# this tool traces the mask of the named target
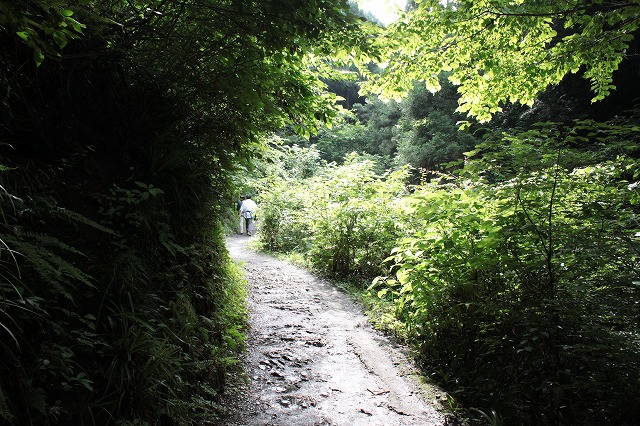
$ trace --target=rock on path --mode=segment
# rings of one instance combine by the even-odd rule
[[[245,366],[250,383],[229,401],[232,414],[220,423],[227,426],[280,425],[296,426],[317,425],[381,426],[412,425],[444,425],[444,417],[436,408],[435,396],[438,391],[418,383],[416,372],[401,350],[370,327],[360,308],[346,295],[328,283],[292,265],[247,249],[248,237],[234,236],[227,241],[233,259],[244,263],[249,286],[250,329],[248,336]]]

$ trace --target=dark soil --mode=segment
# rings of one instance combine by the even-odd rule
[[[248,236],[234,236],[227,241],[232,258],[245,266],[249,289],[250,330],[248,336],[245,366],[248,382],[227,399],[230,414],[219,423],[227,426],[274,425],[304,426],[309,425],[391,426],[402,425],[444,425],[444,416],[438,409],[439,390],[424,383],[400,346],[395,344],[370,327],[361,307],[348,296],[330,284],[293,265],[247,249]]]

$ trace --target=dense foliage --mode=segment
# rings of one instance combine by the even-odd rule
[[[638,398],[640,347],[637,303],[639,278],[638,214],[640,163],[624,154],[625,148],[637,151],[638,125],[600,126],[589,123],[578,123],[573,127],[549,126],[484,143],[464,170],[463,178],[444,179],[424,187],[411,196],[411,212],[419,231],[401,240],[392,257],[394,277],[377,281],[382,296],[392,299],[418,347],[422,364],[453,392],[479,406],[496,410],[508,424],[635,424],[640,417],[637,407],[627,402]],[[587,134],[590,143],[606,144],[611,154],[575,147],[577,141],[584,143]]]
[[[330,128],[324,128],[307,140],[300,137],[288,136],[285,141],[289,145],[295,144],[305,147],[315,147],[324,161],[331,163],[342,164],[351,152],[356,152],[376,162],[379,173],[406,165],[412,166],[414,179],[418,183],[422,170],[441,171],[446,169],[446,163],[464,160],[464,152],[472,149],[482,139],[477,125],[471,126],[467,131],[459,132],[459,124],[465,117],[456,111],[459,97],[454,86],[446,80],[445,73],[441,77],[443,89],[435,94],[428,91],[421,84],[416,84],[401,102],[385,102],[374,96],[367,99],[364,104],[354,104],[351,110],[339,113]],[[509,114],[504,114],[503,121],[517,114],[517,111]]]
[[[0,3],[0,141],[1,185],[0,270],[0,422],[8,424],[204,424],[215,420],[216,402],[235,352],[242,344],[245,315],[243,282],[227,256],[220,219],[228,208],[234,169],[263,150],[261,135],[290,123],[307,133],[332,116],[331,96],[322,96],[322,83],[308,65],[312,54],[355,52],[367,44],[345,1],[324,0],[300,2],[158,1],[21,0]]]
[[[405,183],[408,177],[408,169],[378,176],[375,163],[354,153],[341,165],[329,164],[316,168],[313,175],[303,178],[296,173],[302,161],[314,152],[314,148],[284,149],[279,178],[275,182],[267,175],[257,184],[260,189],[260,240],[265,248],[272,251],[304,253],[313,268],[337,277],[366,278],[383,272],[383,261],[399,236],[403,219],[395,205],[407,191]]]
[[[639,422],[640,354],[639,310],[640,261],[638,114],[632,108],[638,97],[637,72],[637,2],[447,2],[421,2],[401,21],[390,28],[388,64],[368,88],[389,97],[402,92],[409,95],[398,105],[368,98],[364,106],[354,105],[352,118],[312,139],[322,158],[351,168],[331,166],[319,170],[326,193],[311,178],[287,186],[294,191],[272,208],[270,191],[265,191],[264,208],[271,211],[272,221],[263,224],[266,237],[277,222],[277,235],[291,235],[293,244],[280,244],[277,237],[271,249],[300,253],[321,270],[341,275],[335,256],[344,259],[345,245],[354,253],[364,253],[368,246],[394,247],[387,258],[388,270],[374,278],[375,269],[355,263],[348,275],[373,281],[370,290],[395,307],[395,323],[387,318],[378,323],[399,330],[415,347],[424,370],[448,390],[450,407],[476,408],[466,413],[490,424],[550,424],[631,425]],[[339,203],[343,189],[357,184],[350,197],[369,199],[369,181],[362,182],[352,149],[384,166],[409,164],[430,169],[422,183],[376,201],[378,211],[367,211],[350,227],[352,217]],[[366,239],[367,227],[356,226],[371,214],[394,218],[395,229],[381,227],[376,240]],[[290,196],[304,217],[278,222]],[[469,124],[464,132],[455,131],[465,111],[488,124]],[[427,90],[441,89],[434,97],[414,82],[427,80]],[[588,105],[594,94],[596,100],[607,96],[602,104]],[[591,86],[582,84],[573,73],[590,80]],[[323,229],[322,217],[333,220]],[[383,172],[376,172],[373,181],[383,178]],[[378,263],[383,257],[366,257]],[[457,95],[449,83],[458,85]]]

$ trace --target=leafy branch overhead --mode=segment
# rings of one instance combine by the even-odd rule
[[[86,26],[75,19],[75,13],[72,8],[88,4],[89,0],[16,0],[0,3],[0,29],[7,29],[12,33],[16,35],[28,46],[33,49],[34,59],[37,64],[41,64],[45,58],[45,54],[55,57],[60,57],[60,53],[70,40],[78,38]]]
[[[441,71],[447,71],[451,82],[459,86],[460,99],[458,111],[466,113],[486,122],[508,102],[532,105],[537,95],[551,85],[557,84],[569,73],[580,73],[591,82],[594,102],[605,98],[615,87],[612,83],[612,75],[624,58],[640,22],[640,1],[619,2],[610,0],[570,0],[559,2],[549,2],[518,0],[467,0],[457,1],[423,0],[415,2],[417,7],[388,29],[387,37],[380,41],[388,51],[384,72],[367,85],[366,89],[392,99],[402,96],[411,89],[413,81],[424,81],[429,89],[434,92],[440,89],[438,77]]]
[[[92,2],[88,0],[20,0],[16,2],[0,2],[0,31],[20,41],[32,50],[36,64],[40,65],[47,57],[67,59],[73,55],[94,56],[119,56],[137,70],[138,77],[165,82],[167,91],[178,94],[202,113],[221,114],[210,107],[238,111],[238,125],[246,130],[245,137],[254,140],[261,133],[292,125],[302,134],[307,136],[334,118],[335,97],[327,93],[321,79],[328,69],[325,63],[327,56],[343,64],[355,57],[376,57],[373,34],[380,29],[372,24],[363,22],[352,12],[346,0],[312,0],[294,5],[280,1],[258,2],[210,2],[169,0]],[[62,51],[71,53],[61,57]]]

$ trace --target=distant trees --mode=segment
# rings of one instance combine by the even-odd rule
[[[419,175],[419,169],[443,170],[446,163],[463,160],[463,153],[473,148],[482,139],[471,132],[460,132],[459,122],[465,118],[456,112],[458,96],[453,85],[444,81],[444,89],[434,95],[421,86],[416,85],[402,102],[389,101],[384,102],[375,96],[368,97],[364,104],[356,104],[329,128],[322,129],[307,141],[294,137],[286,138],[292,144],[317,147],[324,160],[341,164],[350,153],[355,152],[372,157],[383,170],[408,164],[412,166]]]
[[[411,128],[406,137],[399,143],[396,163],[401,164],[410,164],[415,167],[432,170],[442,170],[444,164],[458,160],[462,160],[465,152],[471,150],[480,139],[469,132],[461,132],[457,123],[463,119],[462,115],[456,112],[458,104],[458,96],[454,86],[445,80],[442,85],[442,90],[434,94],[430,93],[424,86],[418,84],[411,90],[403,104],[406,115],[404,119]]]

